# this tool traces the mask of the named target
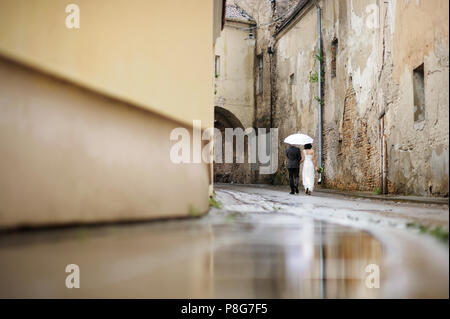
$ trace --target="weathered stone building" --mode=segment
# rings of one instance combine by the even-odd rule
[[[274,41],[273,35],[278,22],[296,7],[297,0],[287,0],[277,1],[277,7],[274,1],[246,0],[227,0],[225,26],[216,44],[215,117],[215,127],[221,130],[223,136],[225,127],[236,128],[249,128],[249,127],[270,129],[273,125],[272,109],[273,105],[272,82],[275,72],[272,68],[273,47]],[[267,183],[272,181],[272,175],[260,174],[258,165],[232,163],[226,164],[216,162],[214,166],[215,182],[236,182],[245,183],[256,182]],[[254,36],[253,42],[248,40]],[[222,141],[222,151],[224,146]]]
[[[448,1],[395,1],[363,0],[317,1],[300,0],[294,11],[280,23],[274,32],[274,52],[271,65],[272,99],[272,125],[279,128],[279,169],[274,178],[274,183],[284,183],[286,179],[283,138],[289,134],[299,131],[311,135],[317,142],[319,137],[319,105],[322,104],[323,144],[323,163],[324,171],[322,184],[332,188],[426,195],[448,195],[449,116],[448,81],[449,64]],[[320,20],[323,51],[319,53],[318,30],[318,11],[316,4],[321,8]],[[320,62],[323,68],[323,96],[318,95],[319,80],[318,66]],[[317,154],[319,145],[314,143]]]
[[[287,183],[283,137],[298,131],[311,135],[315,140],[316,153],[320,154],[324,171],[320,180],[325,187],[349,190],[359,190],[389,193],[448,196],[448,151],[449,147],[448,106],[448,1],[344,0],[335,1],[293,0],[229,0],[229,5],[239,8],[255,20],[244,22],[250,27],[231,30],[225,28],[221,40],[234,44],[233,50],[225,53],[225,44],[217,47],[222,52],[227,70],[235,73],[227,78],[217,78],[216,124],[247,127],[264,128],[279,128],[279,170],[274,176],[259,175],[257,169],[249,172],[250,165],[215,165],[217,171],[230,176],[220,181]],[[253,51],[247,49],[244,39],[252,29],[257,40]],[[247,72],[253,66],[253,90]],[[228,26],[236,23],[229,19]],[[247,94],[253,92],[253,99]]]

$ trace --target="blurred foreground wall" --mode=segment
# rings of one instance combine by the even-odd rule
[[[213,125],[213,65],[214,39],[221,27],[222,1],[199,0],[194,2],[180,0],[162,1],[75,1],[80,10],[80,29],[66,27],[66,2],[56,0],[20,1],[0,0],[0,177],[0,228],[87,222],[117,221],[180,216],[203,213],[208,210],[208,195],[212,182],[212,167],[208,164],[172,164],[169,152],[174,142],[168,139],[173,128],[182,127],[192,131],[192,120],[201,120],[203,129]]]

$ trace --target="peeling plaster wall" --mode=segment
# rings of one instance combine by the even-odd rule
[[[396,1],[395,12],[393,42],[393,82],[398,88],[398,94],[392,104],[387,110],[388,120],[388,154],[390,191],[398,193],[410,193],[440,195],[448,195],[449,117],[449,54],[449,34],[448,30],[449,16],[449,2],[444,0],[428,1],[405,1]],[[423,63],[424,67],[425,99],[425,121],[420,125],[414,125],[413,70]]]
[[[372,8],[378,1],[354,1],[348,0],[335,2],[321,2],[323,12],[322,25],[323,47],[325,75],[324,90],[323,123],[323,147],[324,185],[333,188],[352,190],[375,190],[379,185],[380,162],[379,145],[378,116],[380,112],[374,100],[377,88],[378,64],[380,54],[378,41],[380,28],[369,28],[368,25],[375,25],[379,22],[378,18],[372,19],[367,13],[367,8]],[[331,43],[335,38],[338,42],[336,61],[336,76],[332,77],[330,72],[331,58]]]
[[[279,128],[279,169],[277,174],[274,179],[274,183],[287,183],[287,163],[285,152],[287,145],[283,143],[285,137],[295,132],[300,131],[311,136],[317,141],[317,120],[318,116],[316,104],[314,97],[317,93],[315,87],[309,80],[310,75],[317,70],[316,60],[314,54],[317,50],[316,21],[316,10],[309,10],[298,23],[278,40],[276,48],[276,92],[277,92],[275,104],[274,125]],[[316,144],[314,146],[317,152]]]
[[[275,67],[273,55],[269,53],[269,48],[275,44],[272,35],[275,29],[275,24],[273,24],[273,7],[271,1],[259,0],[233,0],[237,4],[247,12],[254,19],[257,24],[257,29],[255,29],[256,42],[255,51],[255,60],[253,72],[254,80],[254,110],[253,114],[254,118],[253,125],[256,128],[264,128],[268,129],[273,127],[272,120],[272,96],[273,90],[272,83],[275,73],[274,74]],[[252,179],[256,183],[270,183],[272,180],[272,176],[268,174],[259,174],[259,170],[255,170]],[[258,77],[259,73],[258,68],[258,57],[262,57],[263,64],[262,79],[262,93],[258,89]],[[278,0],[277,3],[283,2],[287,2],[287,0]]]
[[[381,185],[381,139],[379,117],[384,113],[387,154],[387,181],[389,192],[396,193],[426,195],[448,195],[448,112],[448,1],[419,1],[341,0],[337,1],[319,1],[322,8],[322,29],[325,79],[324,83],[323,130],[323,143],[324,185],[332,188],[373,191]],[[318,102],[314,98],[318,93],[318,83],[310,82],[310,77],[317,69],[317,23],[316,8],[312,7],[303,11],[289,27],[278,35],[276,46],[276,103],[275,126],[279,128],[280,141],[293,132],[300,131],[310,135],[317,141]],[[424,62],[425,104],[425,121],[419,125],[414,125],[413,70]],[[279,151],[279,170],[273,181],[286,183],[285,152]],[[332,53],[331,45],[334,39],[338,40],[336,60],[336,77],[331,76]],[[280,143],[280,151],[286,146]],[[291,84],[291,74],[295,81]],[[317,142],[314,146],[317,153]]]

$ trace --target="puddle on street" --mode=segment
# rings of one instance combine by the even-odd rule
[[[213,278],[214,296],[221,298],[374,298],[380,297],[378,289],[368,288],[365,283],[369,273],[365,271],[367,266],[372,264],[381,265],[382,247],[380,243],[367,233],[350,228],[311,219],[302,219],[288,218],[292,223],[286,221],[281,224],[277,223],[262,225],[260,229],[255,230],[253,235],[242,236],[242,240],[230,245],[223,246],[215,251],[213,265],[214,274]]]
[[[66,298],[226,298],[379,298],[380,289],[366,287],[366,267],[371,264],[381,265],[382,249],[381,244],[367,233],[354,229],[315,220],[279,214],[222,214],[216,213],[200,219],[139,224],[10,234],[0,236],[0,297],[45,298],[51,297]],[[65,285],[67,274],[65,270],[68,264],[77,264],[80,269],[80,289],[68,289]]]

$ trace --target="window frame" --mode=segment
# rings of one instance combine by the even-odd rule
[[[220,55],[215,55],[215,76],[217,79],[220,75]]]
[[[261,54],[257,56],[257,93],[258,95],[262,95],[263,91],[263,74],[264,70],[263,63],[263,55]]]

